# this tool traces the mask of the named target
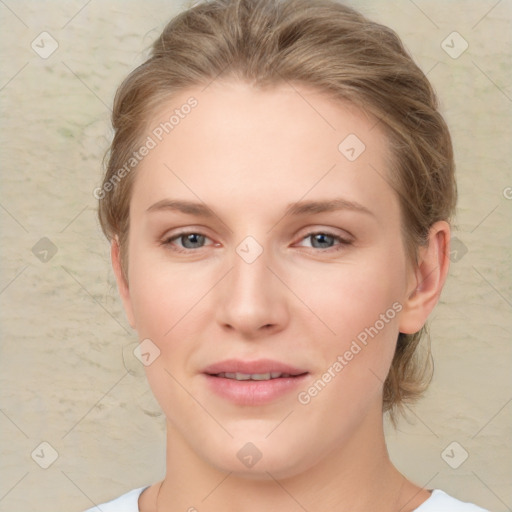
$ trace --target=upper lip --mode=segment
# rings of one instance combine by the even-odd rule
[[[235,359],[230,359],[215,363],[204,368],[203,373],[214,375],[222,373],[262,374],[278,372],[295,376],[307,373],[307,371],[278,361],[267,359],[262,359],[251,361],[247,361]]]

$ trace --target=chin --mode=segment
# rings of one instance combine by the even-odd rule
[[[309,449],[296,435],[294,441],[286,443],[276,437],[275,441],[270,439],[265,439],[266,434],[259,436],[252,436],[253,441],[248,441],[249,436],[238,437],[222,444],[213,444],[204,448],[210,448],[207,453],[203,452],[202,456],[211,465],[220,471],[233,474],[238,477],[251,480],[285,479],[293,477],[305,471],[317,463],[320,458],[317,454],[320,452],[313,446]]]

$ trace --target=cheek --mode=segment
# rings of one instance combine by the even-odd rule
[[[371,326],[396,303],[400,303],[403,299],[403,292],[406,283],[405,273],[400,270],[400,266],[393,257],[380,257],[373,260],[367,259],[349,264],[340,265],[335,268],[326,268],[316,272],[315,276],[308,282],[302,282],[298,279],[296,283],[296,288],[307,299],[307,303],[311,310],[334,332],[336,337],[346,340],[354,337],[367,327]],[[397,327],[396,310],[401,308],[395,306],[388,316],[392,316],[386,326],[392,326]]]
[[[362,398],[364,394],[379,393],[387,374],[393,357],[397,339],[400,313],[402,309],[403,291],[406,281],[402,266],[406,264],[403,255],[389,248],[335,268],[326,268],[316,275],[317,287],[310,283],[302,288],[302,293],[307,293],[308,304],[325,325],[317,321],[314,336],[316,343],[316,350],[322,354],[322,367],[318,369],[325,379],[334,383],[331,389],[336,394],[335,401],[344,404],[348,395]],[[336,379],[324,374],[326,371],[336,375]],[[318,286],[318,282],[329,283],[322,288]],[[334,334],[325,329],[326,324]]]
[[[138,254],[135,250],[131,260],[130,293],[139,336],[150,337],[163,340],[172,336],[172,332],[177,325],[181,329],[185,328],[190,321],[190,315],[201,302],[202,298],[211,286],[212,277],[207,269],[196,267],[192,268],[185,265],[172,265],[165,260],[165,256],[152,257],[150,252]]]
[[[331,298],[326,304],[330,309],[330,315],[326,313],[326,321],[337,334],[333,336],[316,336],[316,355],[321,355],[321,362],[316,369],[315,378],[298,398],[299,403],[313,405],[308,411],[322,417],[326,415],[331,418],[330,436],[336,437],[350,431],[375,407],[380,407],[382,402],[382,391],[394,354],[398,332],[398,318],[402,307],[399,301],[393,301],[393,295],[386,289],[365,288],[348,280],[344,284],[355,284],[345,293],[340,293],[336,301]]]
[[[165,412],[168,403],[180,400],[179,386],[178,382],[183,382],[193,371],[191,356],[198,348],[198,341],[211,323],[214,313],[215,305],[212,301],[210,292],[218,278],[218,274],[210,269],[188,264],[178,265],[169,263],[165,258],[152,256],[149,251],[134,252],[131,262],[130,291],[139,340],[150,339],[155,346],[158,357],[153,363],[145,368],[149,384],[161,406]]]
[[[144,255],[136,256],[131,260],[133,264],[130,285],[130,289],[139,340],[150,339],[154,345],[157,356],[151,364],[145,366],[147,379],[155,397],[168,419],[174,418],[177,411],[189,406],[190,398],[179,385],[188,378],[190,354],[196,349],[194,341],[208,301],[202,299],[209,287],[203,275],[196,275],[189,271],[182,271],[172,266],[151,261]]]

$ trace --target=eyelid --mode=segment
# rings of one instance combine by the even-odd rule
[[[174,245],[173,250],[180,252],[195,252],[206,247],[215,246],[219,246],[220,244],[204,233],[203,228],[197,229],[187,227],[179,230],[168,235],[164,235],[161,239],[161,245]],[[308,230],[297,239],[299,240],[292,245],[295,245],[315,235],[322,234],[333,238],[338,241],[338,246],[350,245],[354,241],[354,237],[348,232],[343,229],[343,234],[335,232],[335,228],[327,228],[320,226],[317,229],[313,228],[307,228]],[[195,234],[203,237],[211,242],[200,247],[193,249],[181,247],[172,243],[183,236],[190,234]],[[326,249],[311,248],[316,252],[324,252],[334,250],[336,250],[334,246]]]
[[[164,233],[160,238],[163,240],[168,240],[182,235],[191,234],[196,234],[211,238],[211,237],[205,233],[209,231],[206,227],[198,225],[186,225],[182,226],[177,226],[173,228],[167,229]]]
[[[344,235],[336,232],[332,229],[319,227],[318,229],[313,229],[309,228],[305,234],[301,235],[298,241],[293,244],[294,245],[305,249],[309,252],[324,254],[325,253],[334,253],[342,250],[353,244],[355,239],[351,234],[344,230],[343,231]],[[335,242],[333,246],[326,248],[318,248],[310,246],[303,246],[302,243],[309,238],[319,234],[326,235],[333,238]]]
[[[197,249],[190,249],[182,247],[175,245],[173,250],[180,252],[197,252],[197,250],[206,247],[218,245],[211,237],[204,233],[202,229],[186,228],[168,234],[166,234],[161,237],[160,244],[166,246],[174,245],[173,242],[183,236],[191,234],[199,235],[212,242],[201,247]]]
[[[324,234],[341,240],[348,243],[354,241],[355,237],[349,232],[345,230],[338,228],[329,228],[323,226],[313,227],[314,228],[308,227],[304,233],[299,236],[300,240],[316,234]]]

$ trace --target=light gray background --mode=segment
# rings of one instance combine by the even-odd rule
[[[70,512],[80,510],[161,478],[164,470],[164,421],[146,383],[142,368],[131,354],[137,336],[129,328],[121,308],[110,267],[108,246],[100,233],[92,191],[100,182],[102,157],[110,139],[109,110],[117,84],[144,58],[146,49],[172,15],[183,7],[178,0],[124,1],[118,0],[26,1],[0,0],[1,66],[0,76],[2,182],[0,200],[1,257],[0,304],[2,325],[0,403],[1,458],[0,483],[0,511]],[[442,300],[432,317],[432,345],[436,363],[434,380],[426,397],[410,413],[410,422],[402,421],[397,431],[388,428],[389,449],[397,466],[420,485],[438,488],[496,511],[512,510],[510,345],[511,309],[510,249],[512,193],[511,158],[511,1],[376,0],[353,3],[369,16],[395,28],[436,88],[454,138],[460,194],[454,260]],[[445,52],[440,43],[456,30],[470,45],[456,60]],[[31,48],[32,40],[38,45],[45,30],[58,42],[58,49],[45,60]],[[455,440],[448,458],[454,466],[468,452],[468,458],[455,470],[442,457],[443,450]],[[45,236],[57,247],[56,255],[42,253],[46,242],[31,249]],[[47,441],[59,456],[47,470],[38,465],[51,462],[51,448],[39,443]],[[447,44],[460,49],[461,40],[451,38]]]

